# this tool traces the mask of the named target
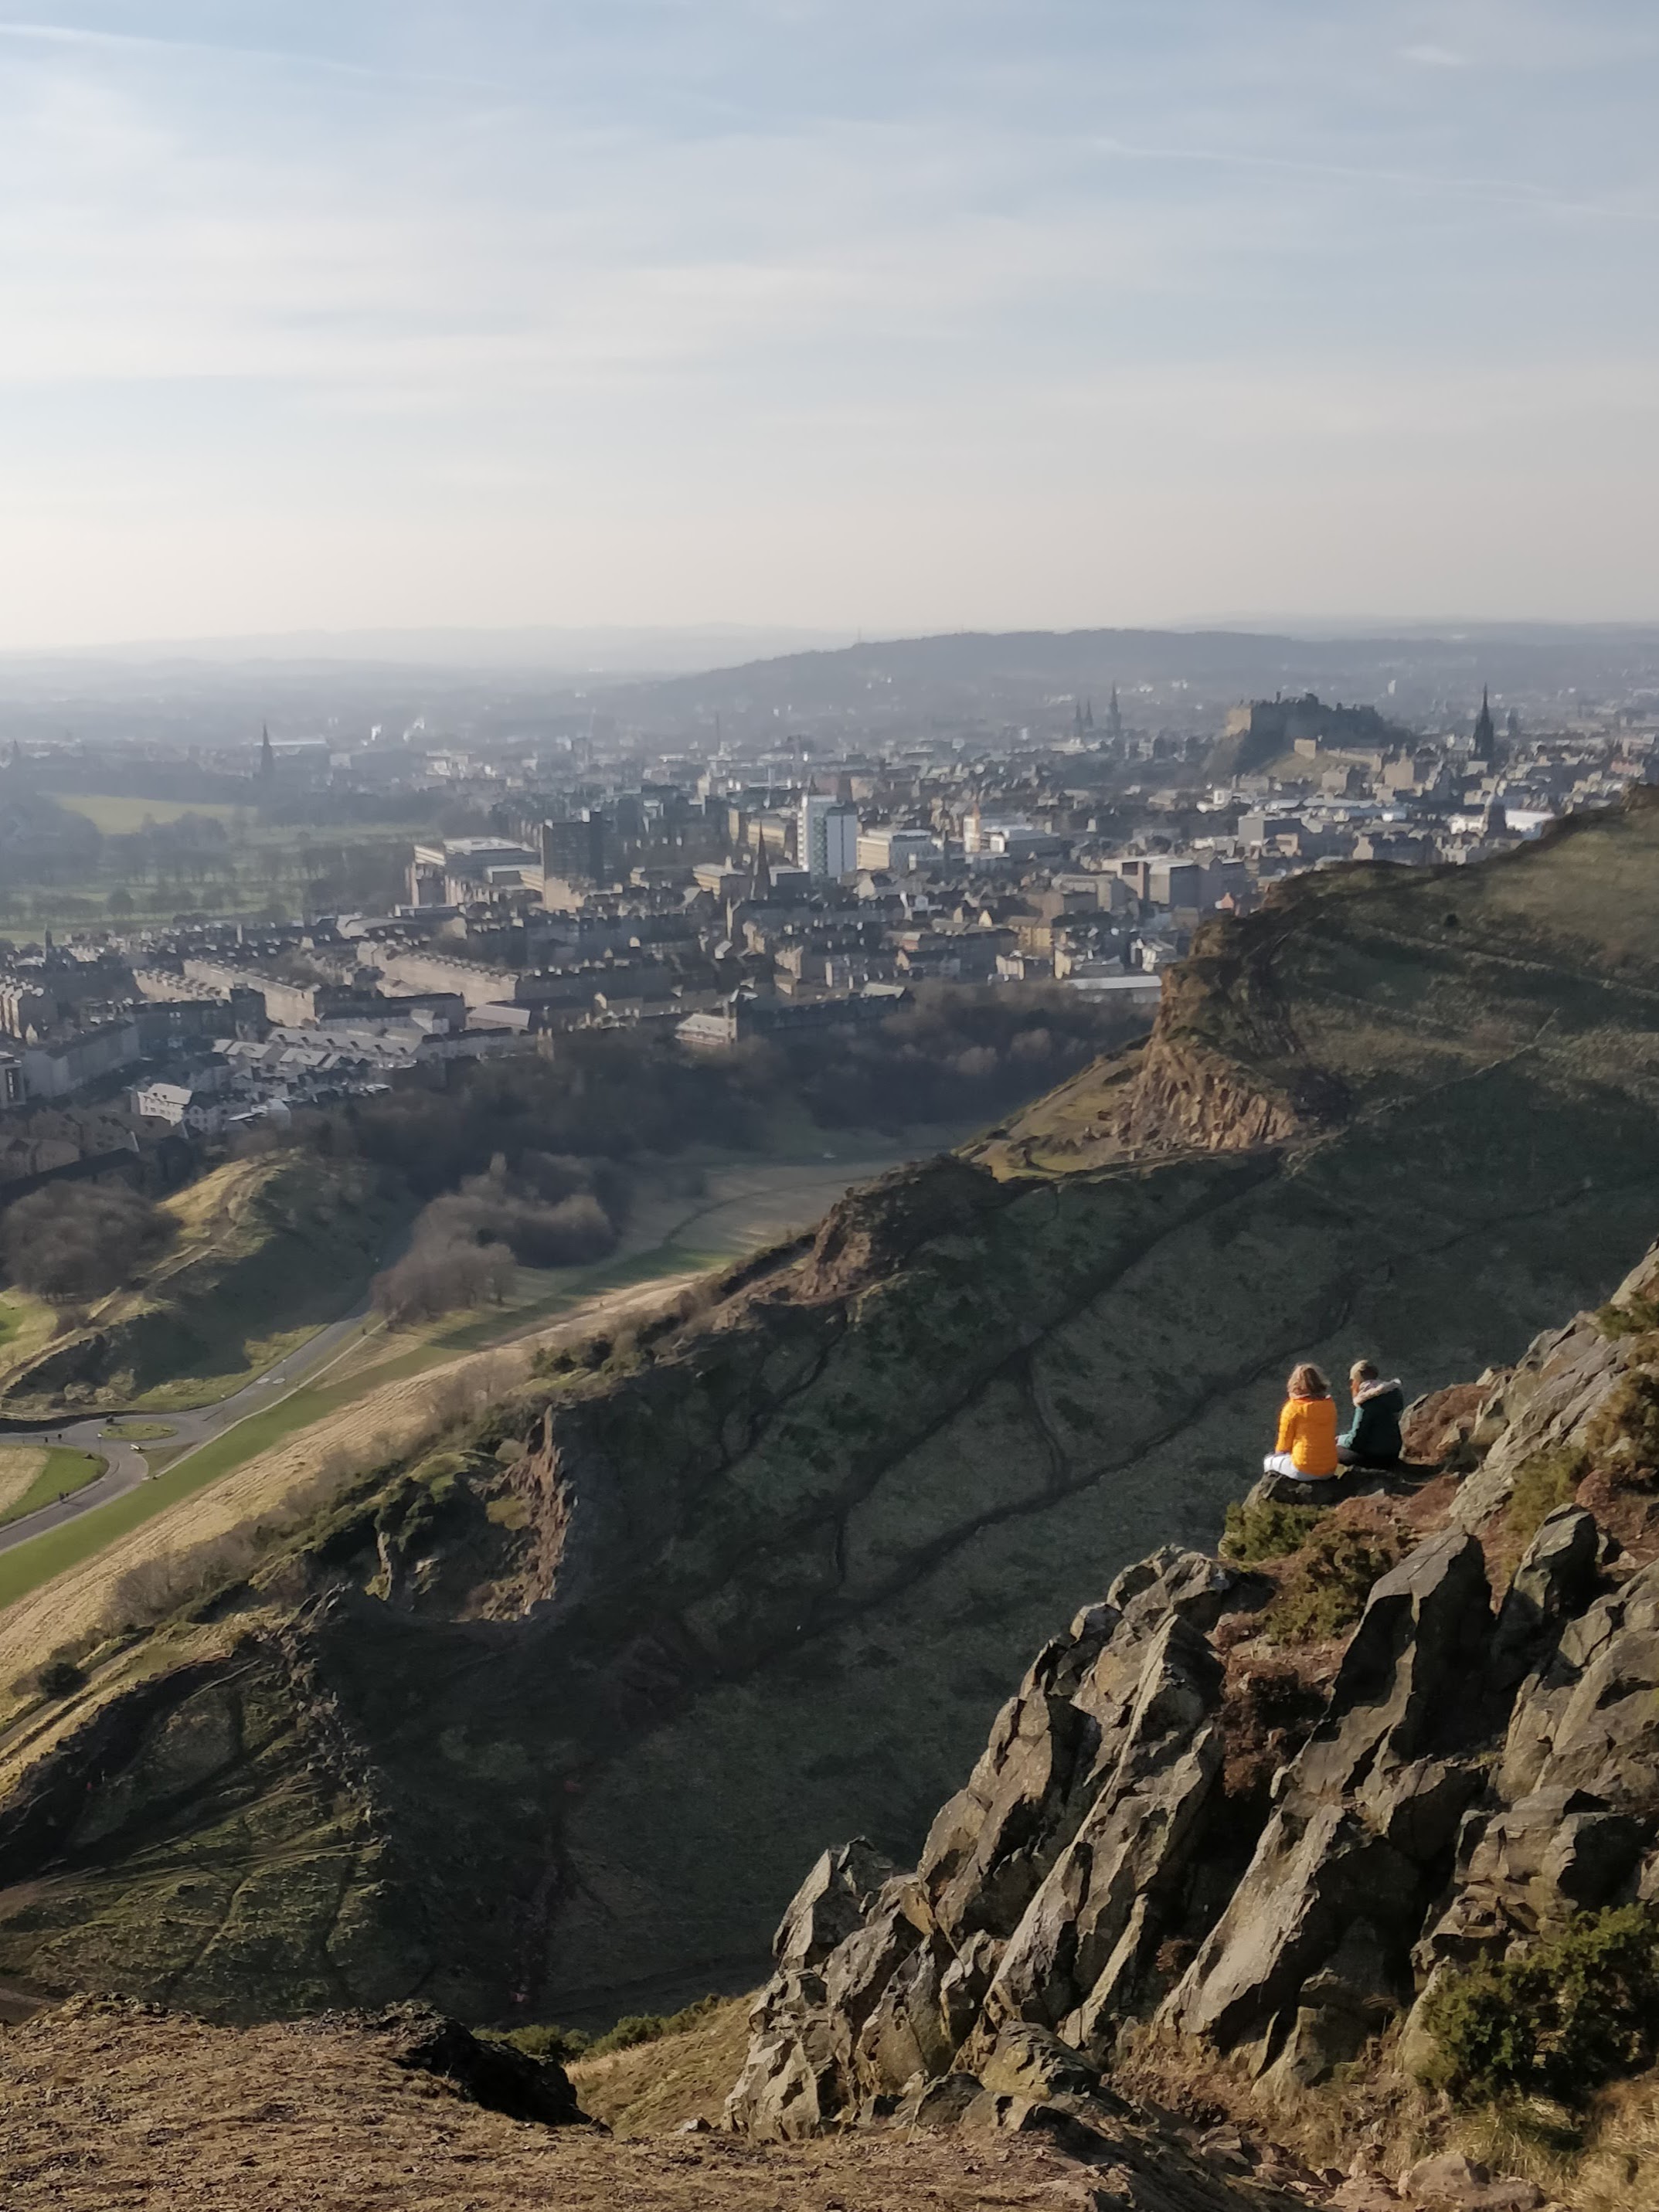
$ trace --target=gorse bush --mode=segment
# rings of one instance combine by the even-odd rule
[[[1572,1499],[1588,1468],[1584,1453],[1568,1448],[1558,1448],[1531,1455],[1517,1471],[1504,1518],[1509,1548],[1517,1557],[1524,1552],[1549,1514]]]
[[[1263,1615],[1263,1632],[1271,1642],[1286,1646],[1317,1641],[1343,1634],[1359,1620],[1373,1585],[1401,1561],[1404,1547],[1399,1532],[1391,1526],[1358,1524],[1328,1516],[1296,1552],[1278,1595]]]
[[[1503,1962],[1445,1976],[1426,1995],[1420,2016],[1431,2042],[1431,2054],[1419,2071],[1425,2082],[1468,2104],[1541,2096],[1574,2106],[1611,2081],[1643,2071],[1659,2057],[1659,1917],[1650,1906],[1630,1905],[1579,1916],[1567,1927]]]
[[[1241,1565],[1252,1565],[1279,1558],[1298,1550],[1321,1520],[1323,1508],[1273,1502],[1248,1501],[1228,1505],[1220,1549],[1224,1557]]]

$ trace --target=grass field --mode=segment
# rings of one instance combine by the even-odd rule
[[[31,1489],[39,1475],[44,1471],[49,1455],[49,1447],[40,1446],[0,1446],[0,1516],[8,1514],[19,1498]]]
[[[90,929],[125,930],[189,912],[229,918],[269,915],[275,920],[386,897],[398,878],[416,828],[406,823],[353,823],[338,830],[260,820],[253,809],[218,802],[54,793],[55,803],[89,821],[106,837],[137,839],[147,825],[158,830],[188,820],[219,824],[224,832],[184,853],[146,853],[142,847],[108,846],[84,875],[65,883],[21,881],[0,885],[0,941],[37,941],[46,927],[62,935]]]
[[[241,810],[223,803],[180,801],[97,794],[56,795],[56,803],[92,822],[100,833],[106,836],[131,835],[149,825],[167,825],[191,815],[228,822]]]
[[[0,1447],[0,1526],[3,1526],[82,1488],[103,1474],[106,1462],[99,1456],[66,1447]]]

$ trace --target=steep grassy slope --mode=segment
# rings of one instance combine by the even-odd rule
[[[149,1638],[0,1754],[0,1975],[117,1984],[201,2008],[248,2010],[422,1992],[471,2016],[598,2017],[753,1978],[777,1910],[825,1837],[860,1832],[906,1853],[974,1753],[1004,1688],[1049,1627],[1160,1540],[1209,1540],[1253,1474],[1289,1363],[1375,1354],[1419,1390],[1474,1374],[1620,1279],[1659,1224],[1659,810],[1640,803],[1492,867],[1431,873],[1361,869],[1301,879],[1264,915],[1210,933],[1140,1054],[1075,1081],[966,1159],[901,1171],[838,1206],[808,1251],[787,1251],[688,1327],[530,1386],[422,1469],[366,1471],[353,1500],[200,1625]]]
[[[18,1332],[21,1352],[3,1381],[5,1411],[14,1416],[47,1415],[59,1406],[194,1406],[222,1395],[270,1365],[301,1334],[336,1316],[365,1280],[386,1234],[392,1212],[360,1163],[325,1161],[309,1154],[278,1153],[228,1163],[164,1202],[179,1225],[175,1242],[141,1279],[103,1298],[78,1324],[37,1348],[26,1330]]]

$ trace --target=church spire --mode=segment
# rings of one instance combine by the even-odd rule
[[[1475,725],[1471,744],[1472,757],[1484,763],[1490,763],[1494,753],[1495,731],[1490,704],[1488,687],[1483,685],[1482,705]]]

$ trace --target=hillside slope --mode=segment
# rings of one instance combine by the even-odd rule
[[[349,1499],[207,1613],[131,1642],[0,1752],[0,1972],[52,1987],[112,1984],[204,2010],[252,2012],[422,1994],[469,2017],[600,2018],[754,1979],[776,1913],[824,1837],[856,1832],[911,1856],[1031,1648],[1158,1542],[1206,1543],[1252,1476],[1290,1363],[1375,1354],[1419,1390],[1474,1376],[1620,1279],[1659,1222],[1659,809],[1637,803],[1479,871],[1351,870],[1301,878],[1263,915],[1210,932],[1140,1054],[1078,1079],[966,1158],[902,1170],[842,1202],[806,1249],[776,1255],[683,1325],[538,1378],[420,1468],[365,1468]]]
[[[39,1350],[15,1360],[0,1384],[8,1416],[46,1419],[61,1407],[187,1406],[207,1402],[249,1380],[274,1361],[300,1335],[336,1316],[368,1278],[394,1216],[372,1172],[356,1161],[324,1159],[307,1152],[277,1152],[228,1162],[162,1202],[177,1224],[175,1241],[137,1280],[101,1299]]]

